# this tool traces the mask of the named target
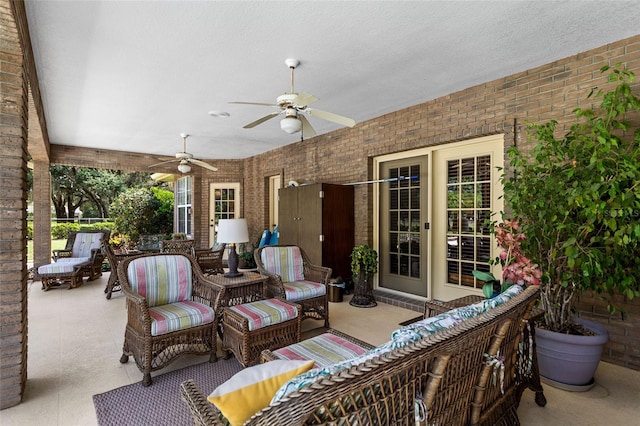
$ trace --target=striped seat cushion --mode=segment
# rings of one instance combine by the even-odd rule
[[[167,254],[167,255],[143,257],[132,260],[127,270],[128,280],[132,290],[146,298],[149,307],[165,305],[190,300],[192,292],[192,266],[188,258],[179,254]]]
[[[241,316],[248,319],[248,326],[249,330],[255,330],[296,318],[298,315],[298,308],[281,300],[273,298],[234,306],[227,308],[231,311],[235,312]]]
[[[90,257],[92,254],[92,250],[96,249],[100,249],[102,244],[103,233],[77,233],[74,242],[72,249],[72,257]]]
[[[281,359],[288,360],[315,360],[314,368],[323,367],[330,365],[359,356],[367,352],[367,350],[352,342],[330,333],[325,333],[309,339],[273,351],[274,354]]]
[[[321,296],[326,294],[326,288],[324,284],[305,280],[300,281],[295,281],[282,284],[285,290],[286,300],[293,301],[308,299]]]
[[[78,258],[64,258],[58,259],[58,261],[54,263],[38,266],[38,274],[44,275],[51,274],[69,274],[74,272],[75,266],[86,262],[90,260],[90,257],[82,257]]]
[[[193,301],[184,301],[149,308],[149,312],[152,319],[151,324],[151,335],[156,336],[213,322],[215,314],[213,309],[209,306]]]
[[[265,247],[261,252],[260,256],[266,270],[281,277],[283,283],[287,283],[295,281],[304,281],[303,264],[303,259],[299,247],[295,246],[287,246],[285,247]]]

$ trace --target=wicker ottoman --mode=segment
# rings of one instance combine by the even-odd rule
[[[223,350],[232,352],[241,364],[246,367],[258,363],[262,351],[266,349],[277,349],[300,341],[301,331],[301,306],[296,304],[273,298],[224,308],[223,313]]]
[[[324,333],[297,343],[275,350],[264,350],[261,356],[261,362],[267,362],[275,360],[311,360],[315,361],[314,368],[320,368],[362,355],[374,348],[374,346],[351,336],[333,329],[329,329]]]

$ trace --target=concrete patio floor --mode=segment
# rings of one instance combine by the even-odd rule
[[[101,278],[75,289],[58,288],[43,292],[39,281],[29,283],[28,325],[28,379],[23,402],[17,406],[0,411],[0,425],[91,426],[98,425],[91,396],[141,380],[142,375],[132,361],[124,365],[119,363],[126,320],[124,297],[120,292],[107,301],[103,292],[108,276],[106,272]],[[640,424],[640,372],[602,362],[596,373],[596,386],[589,391],[580,393],[563,391],[543,384],[547,403],[545,407],[536,406],[532,391],[525,391],[518,413],[522,425],[621,425]],[[403,321],[416,317],[416,312],[382,303],[373,308],[359,308],[349,305],[347,295],[342,303],[330,303],[331,326],[373,344],[380,344],[388,340],[390,333]],[[159,374],[195,363],[206,362],[206,357],[191,356],[180,359],[166,369],[153,374]],[[306,321],[303,326],[305,330],[322,326],[321,321]]]

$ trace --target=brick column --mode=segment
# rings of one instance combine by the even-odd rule
[[[33,236],[34,248],[34,265],[37,266],[49,263],[51,262],[51,178],[49,171],[49,163],[42,161],[33,161],[33,187],[32,191],[33,207],[33,220],[34,232]]]
[[[2,1],[0,5],[0,26],[2,30],[0,37],[0,185],[3,189],[0,193],[0,410],[21,403],[27,375],[27,293],[26,240],[27,174],[27,127],[28,89],[18,35],[11,11],[6,2]]]

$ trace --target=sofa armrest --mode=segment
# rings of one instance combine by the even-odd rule
[[[181,383],[181,395],[182,399],[188,406],[193,419],[194,425],[199,426],[206,426],[210,425],[217,426],[222,426],[226,424],[221,421],[219,412],[215,409],[214,405],[210,403],[192,379]]]

